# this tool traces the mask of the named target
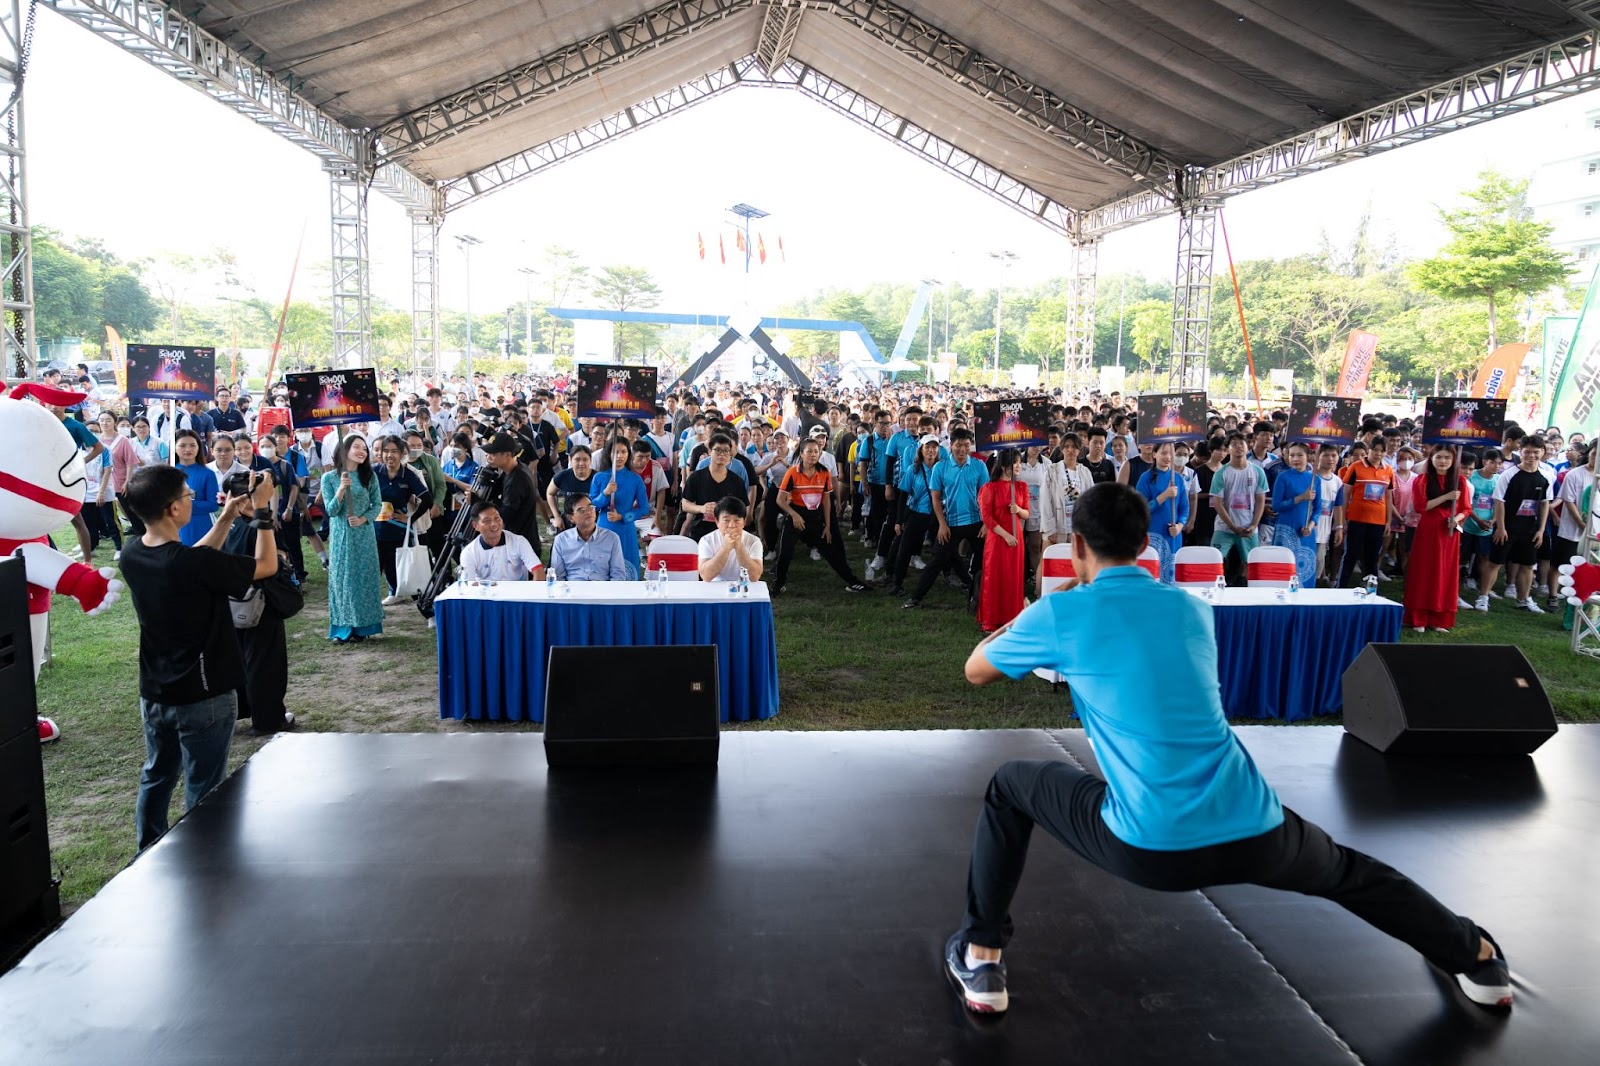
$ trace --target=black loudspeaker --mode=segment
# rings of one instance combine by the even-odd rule
[[[630,646],[563,646],[550,648],[545,703],[544,746],[549,766],[620,764],[682,764],[715,765],[718,759],[720,714],[717,647],[713,645]]]
[[[58,885],[52,880],[46,817],[42,753],[36,726],[36,695],[24,568],[21,559],[0,559],[0,970],[59,920]]]
[[[1344,725],[1348,733],[1386,754],[1503,755],[1531,753],[1557,732],[1554,710],[1536,674],[1519,648],[1511,645],[1431,645],[1369,644],[1342,675]]]

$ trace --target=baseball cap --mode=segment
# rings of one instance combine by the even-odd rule
[[[520,450],[511,435],[504,432],[499,432],[487,443],[483,447],[483,451],[487,454],[495,454],[514,453]]]

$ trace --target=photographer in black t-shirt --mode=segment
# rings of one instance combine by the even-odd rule
[[[229,498],[214,526],[193,548],[182,543],[179,532],[192,518],[193,495],[184,473],[171,465],[142,467],[128,478],[125,504],[146,524],[143,536],[125,543],[120,565],[140,626],[140,703],[147,749],[136,807],[137,843],[141,850],[159,838],[168,828],[168,805],[182,768],[188,766],[185,794],[186,812],[224,778],[237,714],[237,690],[244,682],[244,672],[228,600],[246,596],[252,582],[272,575],[278,567],[271,504],[275,487],[269,476],[251,474],[250,494]],[[252,512],[257,532],[254,558],[220,551],[235,516]]]

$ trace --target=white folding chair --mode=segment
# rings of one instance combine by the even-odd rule
[[[1175,584],[1181,588],[1214,587],[1216,579],[1224,575],[1224,563],[1222,553],[1214,547],[1202,545],[1180,547],[1174,558]]]
[[[1137,564],[1140,568],[1145,570],[1153,577],[1159,581],[1161,577],[1160,557],[1156,549],[1147,545],[1137,558]]]
[[[1288,547],[1269,545],[1255,547],[1247,557],[1247,583],[1249,587],[1287,588],[1298,573],[1294,552]]]
[[[646,565],[650,575],[657,574],[664,561],[669,581],[699,581],[697,543],[691,538],[679,535],[671,535],[657,538],[649,542]]]
[[[1045,547],[1040,560],[1039,589],[1041,595],[1047,595],[1077,581],[1071,544],[1053,544]],[[1044,668],[1036,668],[1033,673],[1055,686],[1062,684],[1064,679],[1054,671]]]

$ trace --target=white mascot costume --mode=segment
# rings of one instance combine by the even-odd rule
[[[31,384],[18,385],[7,396],[0,382],[0,556],[19,556],[25,561],[35,674],[36,678],[46,643],[51,593],[74,597],[89,615],[101,613],[119,598],[122,585],[111,568],[96,569],[73,561],[49,546],[46,534],[67,524],[82,508],[85,481],[84,464],[75,441],[54,413],[39,404],[65,407],[83,401],[84,395]],[[61,734],[52,720],[41,717],[38,721],[41,742],[56,740]]]

